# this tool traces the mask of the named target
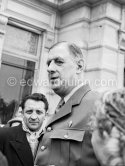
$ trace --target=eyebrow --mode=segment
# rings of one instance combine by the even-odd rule
[[[33,109],[29,109],[25,110],[25,112],[29,111],[33,111]]]
[[[54,58],[48,59],[46,63],[48,65],[52,60],[56,61],[54,60],[60,60],[64,61],[65,60],[61,57],[56,57]]]

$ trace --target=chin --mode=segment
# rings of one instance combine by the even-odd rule
[[[30,128],[31,131],[37,131],[39,129],[35,128]]]
[[[31,126],[29,129],[32,131],[34,131],[38,129],[38,127],[36,126]]]
[[[61,87],[54,85],[56,86],[52,85],[51,88],[54,92],[58,91],[60,88]]]

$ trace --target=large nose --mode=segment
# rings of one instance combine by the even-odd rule
[[[53,73],[55,70],[55,65],[54,61],[51,61],[47,69],[48,73]]]
[[[37,115],[34,111],[30,117],[32,120],[36,120],[37,119]]]

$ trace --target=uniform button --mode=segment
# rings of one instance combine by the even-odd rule
[[[41,150],[44,151],[46,147],[45,146],[41,146]]]
[[[73,120],[71,120],[68,125],[70,127],[71,127],[73,122],[71,121]]]
[[[48,127],[47,130],[49,132],[53,129],[50,127]]]
[[[67,133],[65,136],[64,134],[64,138],[67,139],[68,137]]]

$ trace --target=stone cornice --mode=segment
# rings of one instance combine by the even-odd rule
[[[106,0],[39,0],[42,2],[62,12],[70,8],[74,8],[73,7],[81,5],[86,4],[90,6],[92,6],[98,3],[101,3]],[[112,1],[120,3],[121,5],[125,5],[125,0],[110,0],[108,1]]]

